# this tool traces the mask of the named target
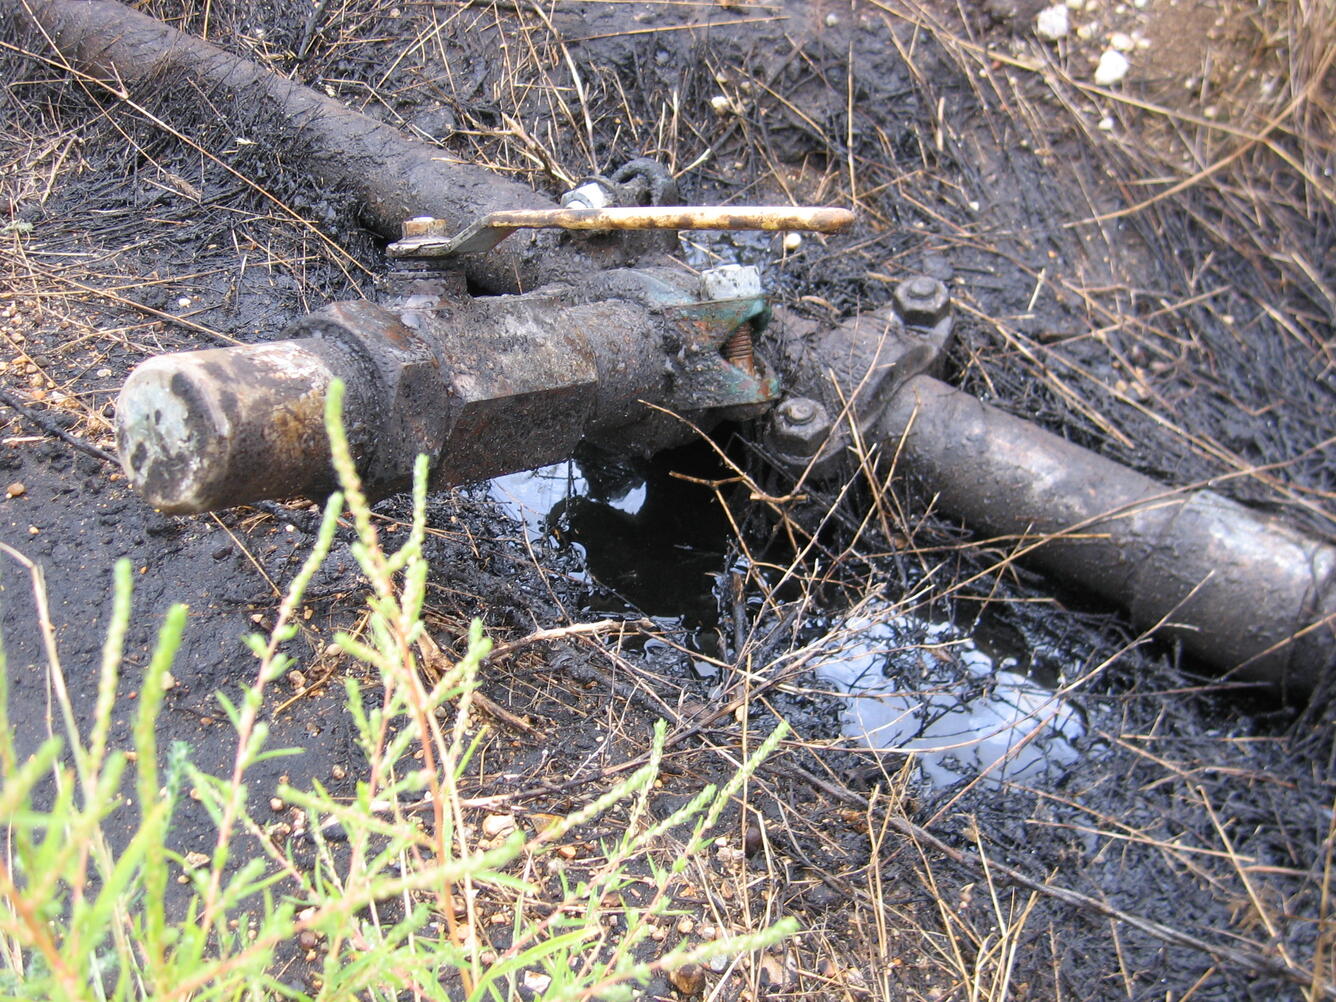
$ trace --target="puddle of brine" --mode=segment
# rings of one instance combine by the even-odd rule
[[[931,623],[905,616],[881,619],[875,614],[846,619],[838,635],[842,640],[816,668],[817,677],[849,698],[841,714],[842,733],[874,750],[913,754],[928,781],[940,788],[985,773],[984,783],[1057,780],[1078,757],[1076,742],[1086,731],[1079,710],[1051,690],[1012,670],[1017,662],[1007,657],[996,663],[952,623]]]

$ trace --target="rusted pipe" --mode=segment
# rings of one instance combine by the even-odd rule
[[[379,497],[408,487],[416,455],[431,456],[434,486],[476,481],[566,459],[587,436],[645,453],[689,439],[689,426],[645,406],[646,401],[692,417],[699,426],[757,412],[778,393],[778,382],[761,360],[729,358],[724,349],[736,331],[762,319],[766,302],[759,296],[706,300],[708,283],[690,272],[658,269],[599,272],[577,286],[557,286],[525,295],[448,299],[419,292],[381,306],[368,302],[335,303],[296,322],[279,343],[163,355],[144,362],[128,378],[117,402],[117,446],[128,478],[152,505],[168,513],[191,513],[273,497],[323,494],[333,481],[320,404],[333,378],[348,384],[345,412],[353,452],[368,492]]]
[[[1180,639],[1188,652],[1240,678],[1265,681],[1299,695],[1310,692],[1331,668],[1336,647],[1336,550],[1208,490],[1175,490],[984,403],[929,376],[921,374],[905,382],[889,401],[878,430],[888,449],[897,451],[900,467],[924,483],[940,509],[960,518],[975,531],[1009,538],[1022,558],[1126,607],[1139,629],[1164,625],[1161,633]]]
[[[319,183],[355,194],[367,223],[387,238],[398,238],[403,220],[424,214],[445,220],[457,231],[490,212],[503,209],[556,209],[556,203],[519,184],[473,166],[451,160],[445,150],[406,138],[400,132],[325,96],[111,0],[0,0],[0,18],[27,31],[50,59],[65,61],[78,73],[106,81],[110,89],[143,103],[167,81],[184,100],[192,85],[208,98],[207,115],[232,108],[249,123],[261,120],[269,130],[260,140],[302,163]],[[525,231],[492,254],[467,260],[464,267],[474,284],[492,293],[522,291],[596,267],[624,263],[616,247],[569,244],[551,232]]]

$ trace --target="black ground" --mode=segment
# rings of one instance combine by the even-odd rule
[[[1126,87],[1137,106],[1084,89],[1090,52],[1077,43],[1050,53],[1029,38],[1028,13],[997,4],[990,15],[882,4],[557,4],[549,19],[509,3],[345,3],[319,5],[150,4],[155,14],[544,191],[643,154],[670,162],[694,201],[847,203],[861,211],[854,234],[771,255],[775,294],[794,308],[831,321],[883,302],[906,268],[950,276],[962,311],[952,378],[984,397],[1173,484],[1225,476],[1220,488],[1325,534],[1333,530],[1331,193],[1286,170],[1297,157],[1317,179],[1333,162],[1311,105],[1268,143],[1146,211],[1093,225],[1068,224],[1138,202],[1187,154],[1187,175],[1228,153],[1213,120],[1247,133],[1278,108],[1227,89],[1205,119],[1206,79],[1187,98],[1172,92],[1166,64]],[[880,587],[892,599],[934,565],[943,588],[997,564],[958,527],[912,514],[854,540],[845,527],[879,497],[860,486],[822,542],[843,561],[799,565],[782,588],[790,527],[814,527],[836,494],[772,509],[749,499],[757,486],[782,497],[785,485],[740,441],[726,446],[749,480],[720,489],[661,480],[660,508],[717,521],[725,503],[744,534],[692,542],[693,587],[635,589],[637,575],[661,585],[668,556],[642,544],[645,527],[571,501],[555,536],[531,539],[478,488],[432,497],[430,625],[452,650],[475,614],[499,642],[606,617],[660,620],[523,648],[492,663],[483,691],[537,729],[498,725],[470,794],[489,810],[556,813],[590,797],[609,768],[641,751],[654,718],[709,725],[673,749],[662,805],[725,773],[739,742],[785,716],[798,733],[751,794],[769,841],[761,858],[711,860],[684,898],[712,925],[750,928],[763,902],[799,916],[806,931],[780,965],[729,976],[723,992],[851,998],[1301,998],[1297,977],[1271,977],[1042,894],[1020,922],[1029,891],[999,885],[1000,918],[983,875],[897,833],[877,841],[878,819],[891,809],[951,844],[1272,965],[1323,970],[1332,791],[1330,723],[1321,702],[1305,712],[1216,682],[1168,648],[1139,646],[1117,615],[1016,568],[995,571],[919,614],[970,624],[980,613],[1035,670],[1072,678],[1110,662],[1078,695],[1090,732],[1079,767],[1042,789],[918,790],[904,803],[895,769],[840,746],[835,702],[785,667],[858,600]],[[37,416],[107,449],[113,396],[132,365],[156,352],[275,337],[291,318],[331,300],[369,294],[384,260],[343,195],[311,189],[298,162],[275,162],[246,113],[167,88],[137,110],[7,47],[3,101],[0,332],[5,389]],[[111,465],[56,438],[26,413],[6,410],[0,540],[42,566],[62,663],[76,708],[92,706],[113,561],[127,555],[136,566],[135,612],[115,741],[124,742],[138,675],[167,605],[183,600],[192,613],[162,722],[162,747],[180,741],[205,772],[227,772],[235,742],[212,694],[242,684],[254,666],[239,637],[267,622],[310,541],[303,505],[176,519],[147,510]],[[279,778],[351,791],[360,764],[340,696],[348,660],[327,651],[334,631],[355,626],[365,596],[352,559],[340,545],[310,592],[294,649],[301,671],[275,688],[267,709],[275,744],[306,751],[256,767],[249,789],[263,812]],[[12,711],[26,747],[56,726],[29,575],[6,560],[0,579]],[[1293,23],[1288,48],[1264,41],[1287,27],[1237,15],[1210,51],[1331,98],[1329,64],[1313,65]],[[174,835],[181,852],[212,845],[206,813],[187,802]],[[1156,6],[1139,19],[1157,55],[1182,41]],[[991,944],[1015,944],[1007,989]],[[403,526],[403,500],[383,504],[384,526]],[[10,32],[10,44],[42,56],[40,40]],[[216,157],[265,189],[268,199],[219,166]]]

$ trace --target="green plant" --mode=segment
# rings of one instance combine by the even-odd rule
[[[720,813],[784,734],[776,730],[721,790],[709,786],[669,818],[651,821],[647,804],[663,749],[664,727],[658,727],[645,765],[590,803],[528,838],[517,830],[499,844],[482,848],[470,834],[457,783],[481,737],[467,725],[479,668],[491,647],[476,620],[464,655],[429,685],[418,663],[428,568],[423,553],[427,460],[417,464],[413,526],[403,547],[391,554],[381,545],[340,422],[342,385],[329,392],[326,419],[342,490],[330,498],[310,554],[287,590],[271,633],[247,638],[258,664],[253,680],[238,696],[218,695],[238,738],[229,775],[204,776],[179,748],[160,756],[154,731],[172,661],[188,621],[183,605],[169,611],[140,686],[131,751],[110,748],[109,736],[131,606],[132,569],[126,560],[116,566],[113,610],[102,660],[98,700],[90,722],[78,720],[65,689],[39,567],[6,548],[32,575],[63,732],[25,756],[16,745],[8,721],[6,673],[0,669],[0,814],[7,836],[0,864],[0,997],[55,1000],[346,999],[444,998],[495,999],[514,997],[521,972],[539,973],[544,999],[619,998],[653,975],[718,955],[764,948],[794,931],[789,919],[758,933],[642,957],[655,920],[669,911],[669,880],[708,845]],[[265,690],[293,664],[284,647],[298,632],[294,616],[311,578],[329,551],[345,508],[357,533],[352,549],[370,584],[368,627],[362,637],[338,636],[340,647],[379,673],[379,695],[368,710],[356,681],[347,680],[347,700],[367,762],[354,802],[342,802],[318,784],[308,790],[282,788],[278,794],[304,812],[316,849],[314,865],[298,867],[249,812],[246,777],[253,765],[285,750],[268,748]],[[565,835],[616,807],[629,815],[620,838],[604,847],[604,863],[535,912],[541,890],[523,876],[523,866],[553,851]],[[208,858],[183,857],[167,847],[175,806],[188,786],[209,810],[218,834]],[[475,889],[487,885],[516,894],[510,945],[498,954],[485,950],[476,935]],[[313,988],[295,988],[276,974],[280,953],[295,940],[321,944],[323,967]],[[625,929],[612,938],[602,919],[628,886],[633,863],[654,890],[640,908],[619,908]],[[667,832],[686,826],[686,849],[661,866],[654,855]],[[130,838],[115,852],[105,832],[137,811]],[[174,870],[188,879],[187,903],[174,907],[167,889]]]

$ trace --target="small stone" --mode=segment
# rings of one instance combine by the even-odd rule
[[[785,251],[795,251],[800,248],[803,242],[803,236],[796,232],[791,232],[786,234],[783,240],[783,247]]]
[[[1111,132],[1114,127],[1114,120],[1109,116],[1104,116],[1097,124],[1098,130],[1106,132]]]
[[[551,976],[543,972],[531,971],[526,971],[523,976],[523,983],[525,987],[537,994],[543,993],[550,987],[552,980]]]
[[[162,687],[164,691],[169,691],[177,686],[178,682],[170,671],[168,671],[163,673],[162,682]]]
[[[1048,41],[1056,41],[1066,36],[1070,30],[1070,23],[1068,9],[1065,4],[1058,4],[1041,10],[1036,19],[1036,34],[1042,39]]]
[[[192,304],[191,298],[182,296],[176,301],[179,308],[189,308]]]
[[[695,923],[692,918],[683,916],[677,923],[676,928],[679,934],[684,935],[688,935],[695,929]]]
[[[184,858],[184,868],[188,870],[193,870],[206,865],[209,861],[209,856],[201,852],[195,851],[191,851],[186,854]]]
[[[748,856],[754,856],[764,846],[764,837],[761,827],[755,822],[749,820],[745,828],[743,836],[743,851]]]
[[[332,765],[330,771],[331,778],[338,780],[343,780],[347,775],[347,770],[343,765],[335,763],[337,764]]]
[[[705,978],[703,969],[699,966],[694,964],[688,964],[669,972],[668,977],[670,982],[677,991],[685,996],[694,996],[702,993],[705,986]]]
[[[1120,52],[1127,52],[1132,50],[1135,44],[1131,36],[1124,32],[1115,32],[1109,38],[1109,43],[1112,48]]]
[[[825,25],[828,27],[836,27],[840,22],[839,17],[833,13],[828,13],[825,18]]]
[[[6,489],[6,496],[11,499],[21,496],[26,492],[26,488],[24,484],[20,482],[15,482],[8,485]]]
[[[270,809],[276,813],[281,812],[286,806],[282,799],[277,797],[272,797],[269,803]]]
[[[1109,86],[1120,82],[1126,75],[1130,65],[1128,59],[1123,53],[1111,48],[1104,51],[1100,58],[1093,77],[1095,84],[1102,86]]]
[[[483,819],[481,827],[485,838],[495,838],[507,835],[515,830],[516,824],[514,816],[509,814],[503,815],[490,815]]]
[[[318,943],[318,937],[317,933],[309,929],[305,929],[299,934],[298,941],[303,950],[312,950]]]
[[[713,96],[710,100],[710,105],[715,113],[722,116],[730,114],[734,112],[734,107],[733,102],[726,96],[721,94]]]

